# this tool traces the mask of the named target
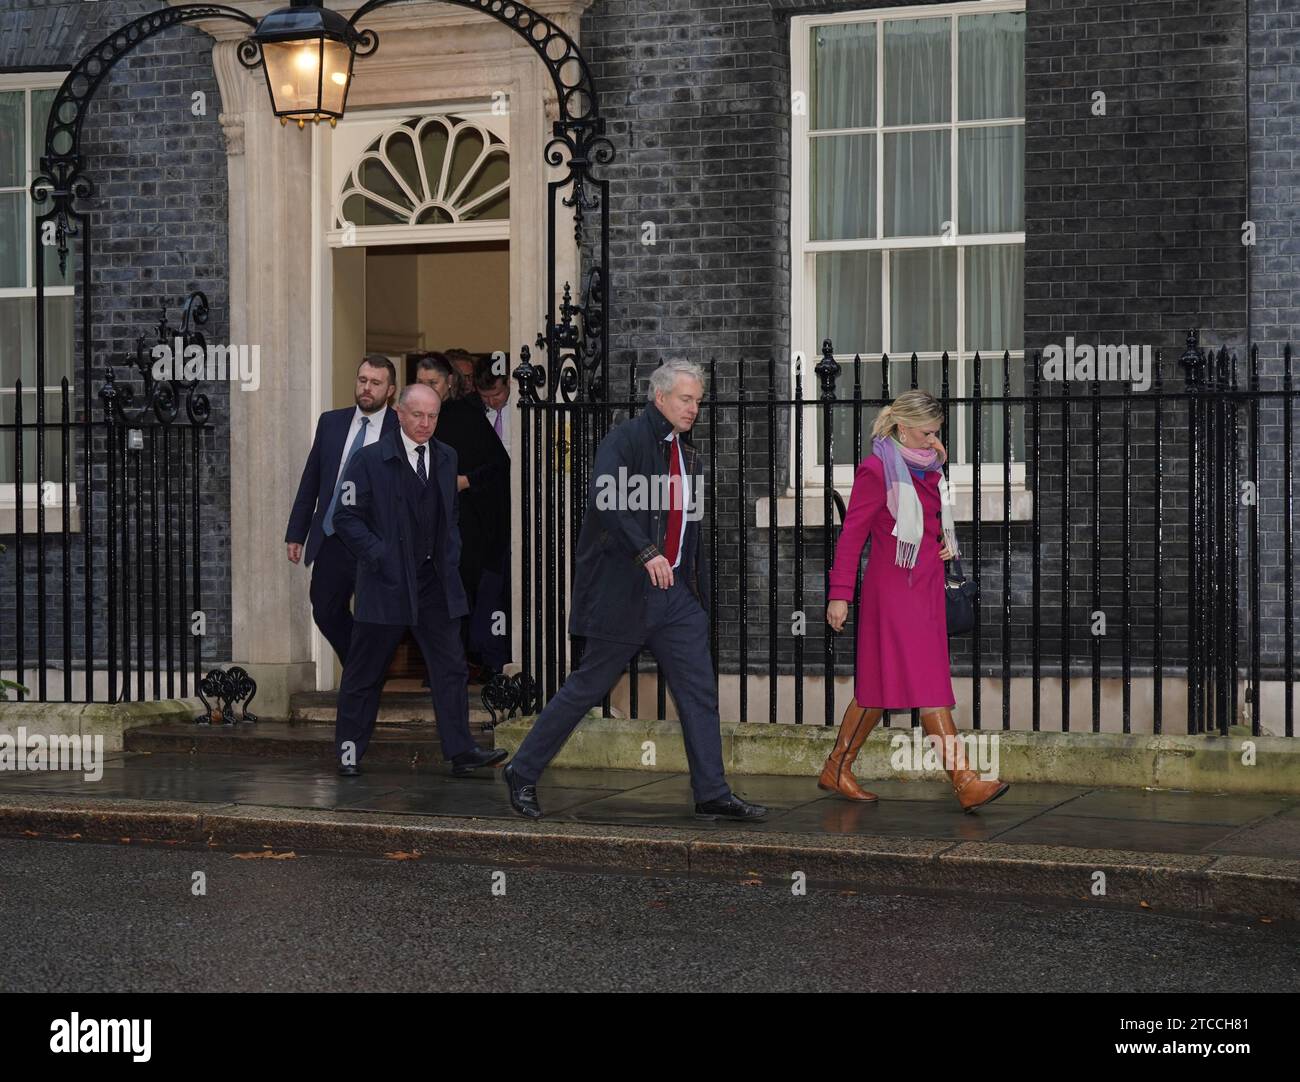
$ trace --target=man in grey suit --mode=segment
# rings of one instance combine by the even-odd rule
[[[707,613],[709,581],[699,513],[703,479],[698,453],[680,438],[693,427],[705,389],[701,367],[683,360],[669,360],[651,375],[650,401],[640,415],[613,428],[597,449],[587,509],[577,546],[570,633],[587,639],[579,665],[543,710],[504,772],[513,809],[533,820],[543,815],[536,793],[537,780],[586,712],[605,697],[637,650],[649,646],[662,670],[679,711],[697,817],[760,820],[768,810],[733,795],[723,771],[717,688],[711,661]],[[638,483],[643,491],[669,493],[669,500],[624,498]]]

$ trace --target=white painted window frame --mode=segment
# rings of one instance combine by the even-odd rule
[[[67,71],[28,71],[0,73],[0,92],[25,91],[24,125],[27,132],[31,131],[31,91],[59,89],[67,77]],[[63,507],[62,483],[47,488],[43,500],[37,482],[24,482],[21,504],[25,512],[25,520],[30,519],[37,509],[44,508],[46,514]],[[0,482],[0,531],[13,532],[13,520],[20,505],[16,482]],[[34,259],[32,203],[27,204],[25,245],[27,280],[34,280]],[[39,159],[45,147],[36,147],[27,138],[26,181],[24,190],[28,191],[39,169]],[[36,298],[35,287],[0,287],[0,298]],[[46,286],[46,297],[75,295],[75,288],[71,286]],[[15,396],[12,383],[0,381],[0,397],[11,399]],[[77,506],[77,485],[69,481],[69,507]],[[45,386],[42,393],[49,395],[62,393],[58,384]],[[20,190],[15,186],[4,186],[0,191],[8,193]]]
[[[820,331],[816,326],[816,252],[882,250],[882,286],[888,298],[890,251],[909,248],[935,248],[951,242],[957,246],[957,353],[950,354],[953,397],[965,394],[970,383],[971,356],[965,350],[965,246],[1025,244],[1025,232],[962,236],[957,233],[959,204],[957,134],[960,129],[1024,125],[1024,119],[959,121],[958,19],[964,15],[1025,11],[1025,0],[968,0],[958,3],[867,9],[793,17],[790,22],[791,90],[810,102],[809,28],[817,26],[874,21],[881,28],[876,35],[877,124],[870,128],[820,129],[817,136],[877,133],[876,174],[876,237],[869,240],[809,240],[810,109],[791,110],[791,269],[790,324],[792,333],[791,388],[796,365],[802,360],[803,400],[814,404],[820,393],[814,369],[820,358]],[[884,99],[883,24],[892,20],[947,16],[952,20],[951,120],[936,124],[886,126],[883,122]],[[886,133],[941,130],[952,132],[953,149],[950,155],[950,218],[954,231],[952,242],[930,237],[884,238],[883,137]],[[966,410],[957,410],[948,440],[952,462],[948,471],[956,494],[969,493],[974,481],[972,465],[965,460]],[[804,419],[804,490],[823,488],[824,477],[814,408]],[[982,464],[980,482],[985,504],[996,501],[1000,510],[1004,468],[1002,461]],[[888,301],[882,304],[882,346],[894,362],[910,360],[910,354],[895,354],[890,348],[890,314]],[[852,486],[855,464],[838,462],[833,468],[833,485],[846,491]],[[1024,492],[1025,464],[1011,463],[1012,492]],[[836,360],[850,370],[854,354],[836,354]],[[791,423],[790,448],[791,477],[795,460],[794,427]],[[918,360],[939,359],[940,353],[917,353]],[[1012,361],[1023,360],[1023,349],[1011,352]],[[863,363],[877,365],[880,357],[873,355]],[[987,358],[999,362],[1000,354]]]

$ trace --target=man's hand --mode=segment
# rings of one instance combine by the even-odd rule
[[[827,603],[826,617],[828,624],[837,632],[842,631],[847,616],[848,608],[847,602],[842,600],[833,600]]]
[[[457,475],[457,491],[464,491],[470,487],[470,483],[467,475]]]
[[[289,561],[294,564],[298,564],[301,560],[303,548],[302,544],[296,543],[287,543],[287,553]]]
[[[652,558],[644,565],[653,584],[659,588],[666,589],[673,585],[674,579],[672,566],[663,555]]]

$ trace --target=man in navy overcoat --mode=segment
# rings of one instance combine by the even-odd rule
[[[373,730],[386,670],[405,632],[409,627],[427,665],[443,756],[457,777],[503,761],[507,752],[479,749],[469,734],[467,672],[460,623],[469,610],[459,572],[460,538],[458,527],[457,458],[455,451],[433,437],[442,401],[428,385],[411,384],[402,389],[397,408],[399,427],[359,451],[346,467],[334,527],[357,561],[354,635],[337,698],[336,739],[340,775],[356,775]]]

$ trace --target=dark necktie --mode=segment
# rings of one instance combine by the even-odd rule
[[[677,437],[675,433],[669,444],[670,464],[669,479],[670,506],[667,524],[667,535],[665,539],[665,557],[671,565],[676,563],[679,547],[683,514],[683,482],[678,452]]]
[[[427,484],[428,476],[425,465],[425,457],[426,445],[421,445],[416,448],[417,456],[417,463],[416,472],[420,481]]]

